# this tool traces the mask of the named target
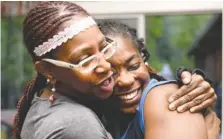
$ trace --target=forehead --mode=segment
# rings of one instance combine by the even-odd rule
[[[119,36],[114,37],[110,36],[109,37],[117,42],[117,48],[115,53],[112,57],[110,62],[112,62],[110,63],[114,65],[118,66],[116,65],[121,65],[125,63],[131,56],[136,54],[139,58],[140,57],[137,49],[130,39],[125,37]]]
[[[79,50],[85,47],[99,47],[99,45],[105,38],[103,34],[101,32],[97,26],[98,25],[95,25],[88,28],[87,28],[75,36],[60,47],[59,46],[57,50],[56,48],[57,53],[56,51],[57,56],[61,59],[66,59],[68,58],[70,53],[74,51]],[[78,19],[75,18],[75,20],[72,20],[65,23],[62,27],[64,28],[68,27],[73,24],[77,22],[77,20],[79,20],[82,18]]]

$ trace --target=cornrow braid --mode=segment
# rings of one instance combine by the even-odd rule
[[[52,8],[53,9],[46,9],[46,11],[39,11],[38,14],[34,15],[30,14],[31,19],[28,19],[24,21],[24,30],[28,30],[32,28],[32,27],[36,28],[40,28],[40,26],[41,26],[48,22],[48,20],[44,20],[47,18],[55,14],[56,11],[57,13],[57,10]],[[29,36],[29,34],[25,35],[28,36]],[[44,15],[46,16],[43,16]],[[39,20],[36,20],[37,19]],[[32,22],[33,21],[35,22]]]
[[[52,26],[48,28],[47,26],[43,27],[41,30],[37,31],[39,34],[43,34],[44,35],[40,36],[39,40],[44,40],[44,38],[50,38],[52,37],[51,33],[54,32],[55,28],[56,28],[62,24],[63,23],[70,20],[72,18],[73,14],[72,12],[71,14],[69,14],[63,15],[56,19],[52,19],[52,22],[50,23],[51,25]],[[35,43],[34,45],[36,45]]]
[[[23,33],[24,41],[26,47],[33,58],[33,59],[37,59],[33,53],[33,48],[41,44],[46,41],[54,35],[59,31],[59,26],[65,22],[72,19],[74,17],[81,14],[88,15],[88,13],[81,7],[73,3],[69,2],[50,1],[48,2],[42,2],[30,11],[24,21]]]
[[[34,61],[41,59],[43,57],[53,58],[54,59],[53,55],[53,51],[49,52],[41,57],[35,56],[33,52],[34,48],[51,38],[58,32],[61,25],[67,21],[74,19],[75,16],[80,15],[85,15],[85,16],[89,15],[83,8],[75,4],[70,2],[49,1],[47,2],[41,2],[28,12],[23,24],[23,37],[25,46],[29,53],[32,57]],[[30,81],[25,90],[23,95],[20,99],[17,105],[17,112],[14,119],[13,132],[15,139],[21,139],[20,135],[24,121],[29,110],[30,106],[36,92],[38,92],[46,86],[46,79],[42,75],[38,74],[32,81]]]
[[[138,39],[137,34],[137,33],[136,29],[131,28],[128,26],[124,24],[120,23],[110,20],[103,20],[98,22],[100,23],[98,24],[99,28],[104,35],[119,36],[128,37],[133,43],[138,50],[144,61],[144,62],[148,61],[148,60],[150,56],[149,52],[148,52],[144,43],[144,39],[142,38]],[[155,78],[159,81],[167,80],[165,78],[155,73],[150,73],[151,78]]]

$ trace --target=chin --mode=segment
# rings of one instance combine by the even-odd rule
[[[101,99],[102,100],[109,99],[107,98],[111,97],[113,92],[101,92],[96,94],[97,98]]]
[[[138,106],[138,104],[131,107],[127,108],[121,108],[120,111],[126,114],[135,114],[136,113],[136,109]]]

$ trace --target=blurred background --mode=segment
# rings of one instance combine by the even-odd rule
[[[186,67],[190,69],[199,68],[205,71],[208,76],[214,83],[214,87],[218,97],[216,104],[213,107],[221,119],[222,93],[222,5],[221,1],[212,1],[208,2],[194,1],[178,1],[174,2],[146,1],[141,1],[137,2],[133,1],[129,2],[125,1],[121,2],[104,2],[100,1],[94,2],[84,2],[78,1],[77,3],[87,10],[96,20],[111,19],[125,23],[137,30],[137,34],[139,38],[144,38],[148,50],[151,56],[148,62],[153,67],[159,71],[159,73],[169,79],[173,79],[176,69],[182,66]],[[22,30],[22,25],[24,17],[28,10],[38,3],[38,1],[17,1],[15,2],[1,2],[1,73],[1,139],[11,139],[11,132],[12,121],[18,99],[21,95],[26,84],[35,75],[31,59],[23,45]]]

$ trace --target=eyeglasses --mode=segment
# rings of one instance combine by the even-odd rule
[[[61,67],[71,69],[76,69],[83,72],[88,72],[94,69],[98,64],[100,60],[101,56],[102,56],[107,60],[113,56],[116,50],[117,46],[117,42],[114,41],[108,38],[106,38],[106,40],[108,43],[108,45],[100,51],[100,54],[95,54],[81,61],[77,64],[72,64],[67,62],[51,59],[45,58],[41,60],[44,61],[45,61],[55,65],[59,67]]]

